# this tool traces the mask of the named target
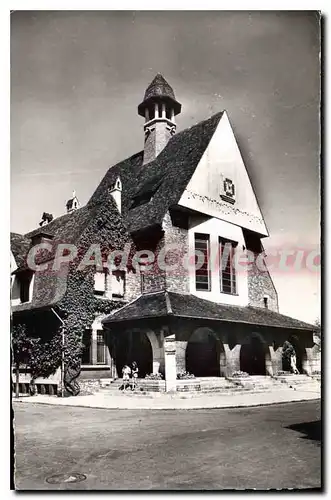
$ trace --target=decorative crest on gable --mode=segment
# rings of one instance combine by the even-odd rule
[[[236,200],[236,191],[234,183],[230,178],[222,176],[221,185],[221,194],[220,192],[221,199],[229,203],[234,204]]]

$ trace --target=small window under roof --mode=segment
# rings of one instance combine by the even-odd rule
[[[160,179],[159,175],[157,178],[155,177],[146,182],[133,198],[132,203],[130,209],[136,208],[137,207],[148,203],[153,197],[159,188],[163,180],[163,175]]]

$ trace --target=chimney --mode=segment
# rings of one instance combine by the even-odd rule
[[[145,117],[144,131],[145,135],[144,148],[144,154],[143,165],[147,164],[152,161],[157,157],[167,144],[169,140],[175,133],[176,129],[175,116],[179,114],[181,110],[181,104],[175,98],[174,90],[159,72],[146,90],[143,102],[138,107],[138,115]]]
[[[118,177],[115,182],[110,188],[110,191],[109,191],[115,202],[117,206],[119,212],[121,213],[121,200],[122,184],[120,178]]]

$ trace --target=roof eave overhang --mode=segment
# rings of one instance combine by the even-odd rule
[[[265,324],[256,322],[250,322],[242,320],[231,320],[223,318],[207,317],[179,314],[164,314],[157,316],[145,316],[130,318],[121,319],[111,318],[105,318],[102,322],[103,325],[107,325],[132,322],[143,321],[149,319],[155,319],[153,320],[168,318],[178,318],[208,321],[216,321],[225,323],[229,323],[240,324],[259,327],[271,328],[275,328],[285,330],[289,330],[307,332],[312,332],[313,329],[301,327],[287,326],[269,324]]]

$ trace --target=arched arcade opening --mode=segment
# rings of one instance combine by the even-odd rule
[[[188,342],[186,349],[186,371],[198,377],[217,377],[224,375],[225,367],[225,354],[223,346],[221,342],[210,328],[199,328],[193,332]]]
[[[117,372],[120,378],[122,375],[122,369],[125,364],[131,365],[133,361],[136,361],[139,371],[139,378],[143,378],[148,374],[152,373],[153,369],[153,362],[152,347],[149,339],[144,332],[136,331],[124,331],[115,336],[115,360]]]
[[[305,367],[307,359],[306,350],[300,343],[299,338],[293,335],[289,337],[287,342],[292,346],[295,352],[296,360],[296,366],[300,374],[303,374],[305,371]],[[290,361],[289,357],[282,356],[282,369],[285,371],[291,371]],[[283,346],[283,351],[286,345],[286,341]]]
[[[266,364],[267,360],[270,356],[267,345],[259,335],[254,333],[247,337],[241,347],[240,352],[240,370],[245,372],[251,375],[267,375],[267,368]]]

